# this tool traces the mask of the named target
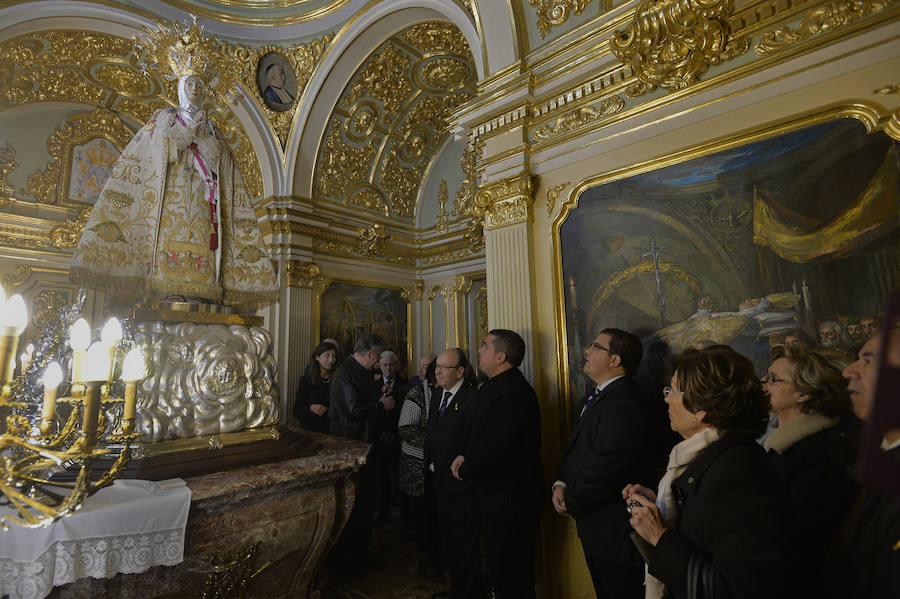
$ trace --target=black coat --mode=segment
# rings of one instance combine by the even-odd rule
[[[652,467],[648,455],[648,428],[646,407],[640,387],[627,376],[611,382],[590,405],[576,424],[570,441],[560,464],[557,479],[566,483],[565,496],[567,512],[575,518],[580,538],[585,550],[606,560],[621,563],[640,563],[641,559],[629,537],[631,529],[622,501],[622,490],[627,484],[639,482],[654,489]]]
[[[373,443],[378,441],[383,429],[385,418],[384,405],[378,400],[381,396],[377,388],[371,371],[365,368],[351,355],[342,363],[333,377],[330,387],[330,414],[331,433],[343,437]]]
[[[458,471],[462,479],[474,479],[477,495],[493,491],[503,491],[524,501],[533,498],[538,503],[543,502],[543,477],[540,457],[541,427],[539,403],[533,388],[517,368],[512,368],[490,379],[480,388],[472,409],[464,462]]]
[[[328,407],[330,404],[329,381],[312,382],[312,377],[308,374],[304,374],[300,379],[293,407],[293,415],[299,419],[302,428],[317,432],[328,433],[330,429],[329,418],[328,414],[320,416],[310,411],[310,405],[319,404]]]
[[[789,592],[793,596],[822,596],[825,590],[824,579],[824,566],[827,552],[849,512],[858,492],[858,488],[849,475],[847,470],[854,460],[855,448],[845,432],[837,426],[814,433],[801,439],[780,453],[770,448],[768,455],[788,491],[791,510],[790,520],[792,565],[787,583]]]
[[[681,598],[687,597],[688,572],[696,570],[707,573],[715,589],[713,596],[717,599],[742,598],[775,599],[782,596],[788,559],[787,544],[787,499],[777,474],[762,447],[752,440],[726,434],[703,450],[673,482],[673,494],[680,513],[677,527],[666,531],[650,554],[649,571],[667,585],[670,595]]]
[[[435,468],[434,475],[435,487],[441,492],[459,494],[472,492],[472,482],[467,480],[459,481],[451,475],[450,466],[456,456],[464,454],[466,446],[466,435],[468,424],[468,417],[479,392],[473,386],[463,383],[448,405],[443,414],[438,411],[444,392],[440,387],[432,394],[427,435],[425,443],[425,459],[426,465],[433,463]]]

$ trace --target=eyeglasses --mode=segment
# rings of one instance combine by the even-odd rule
[[[772,373],[768,373],[760,380],[764,383],[769,384],[774,384],[780,382],[791,382],[786,379],[782,379],[778,377]]]
[[[666,386],[663,390],[663,394],[664,398],[668,398],[671,394],[675,393],[683,395],[683,391],[677,390],[670,386]]]
[[[446,365],[436,364],[435,366],[435,370],[440,369],[446,370],[463,367],[461,365],[449,366]]]
[[[601,350],[606,352],[609,353],[609,348],[603,346],[597,343],[593,343],[588,347],[595,349]]]

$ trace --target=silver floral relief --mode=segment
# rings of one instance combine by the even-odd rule
[[[138,396],[136,424],[147,442],[211,435],[276,424],[279,418],[279,391],[275,381],[277,366],[271,352],[272,340],[268,331],[261,327],[201,325],[189,323],[171,324],[153,321],[136,324],[135,339],[147,355],[152,357],[152,371],[142,384]]]

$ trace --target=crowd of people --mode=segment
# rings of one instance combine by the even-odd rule
[[[660,398],[634,380],[644,352],[641,341],[631,333],[610,327],[600,332],[585,350],[583,372],[590,382],[550,488],[545,486],[540,454],[541,424],[538,396],[519,368],[527,348],[517,332],[492,329],[478,351],[478,378],[463,349],[455,348],[419,359],[416,377],[404,382],[398,372],[398,359],[377,334],[361,335],[349,357],[339,363],[339,349],[332,339],[317,346],[298,390],[295,411],[304,427],[372,443],[372,452],[359,474],[356,504],[330,559],[342,569],[385,566],[382,560],[368,552],[372,529],[397,506],[416,537],[420,574],[430,581],[442,581],[444,566],[450,573],[450,588],[434,598],[535,598],[534,552],[541,513],[548,503],[560,516],[573,517],[597,598],[877,597],[900,596],[900,498],[860,486],[855,468],[861,425],[871,417],[884,334],[874,327],[852,360],[832,347],[785,343],[773,346],[771,363],[762,378],[749,359],[725,344],[687,350],[671,358]],[[883,451],[900,459],[900,429],[884,434]]]

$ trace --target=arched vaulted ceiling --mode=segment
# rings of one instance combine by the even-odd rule
[[[394,35],[375,49],[351,76],[332,111],[315,162],[313,195],[319,201],[339,203],[357,210],[412,222],[419,188],[436,153],[448,135],[447,118],[451,110],[474,96],[477,76],[472,54],[464,37],[455,26],[444,21],[415,24]]]

